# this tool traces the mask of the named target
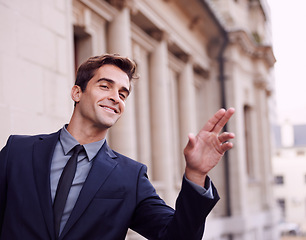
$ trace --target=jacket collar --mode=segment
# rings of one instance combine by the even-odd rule
[[[34,176],[40,202],[40,206],[42,210],[47,227],[50,235],[50,239],[54,239],[54,227],[53,214],[51,193],[50,186],[50,171],[52,158],[57,141],[58,142],[60,131],[49,135],[42,136],[34,143],[33,150],[33,160]]]

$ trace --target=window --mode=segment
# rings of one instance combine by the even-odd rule
[[[255,176],[254,172],[253,157],[252,149],[253,149],[252,139],[252,135],[251,131],[252,129],[251,116],[251,107],[246,105],[244,107],[244,125],[245,143],[246,163],[246,168],[249,178],[254,178]]]
[[[280,175],[276,176],[275,175],[274,181],[276,185],[283,185],[284,183],[284,176]]]
[[[304,156],[305,155],[305,151],[303,150],[297,150],[296,152],[297,156]]]
[[[84,28],[76,26],[74,26],[74,52],[75,60],[75,72],[80,64],[86,60],[86,59],[92,55],[92,39],[90,35],[85,32]]]
[[[285,199],[277,199],[277,204],[279,207],[281,212],[281,216],[283,220],[285,217],[286,207],[286,203]]]

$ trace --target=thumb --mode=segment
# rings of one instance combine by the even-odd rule
[[[189,133],[188,136],[189,141],[188,142],[186,146],[186,149],[190,149],[194,148],[194,147],[196,143],[196,138],[194,134],[193,133]]]

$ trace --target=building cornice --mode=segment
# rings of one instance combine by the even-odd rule
[[[276,60],[271,46],[259,45],[254,42],[245,31],[241,30],[236,30],[238,31],[234,31],[228,32],[229,40],[230,44],[239,44],[239,45],[244,52],[253,58],[260,59],[264,60],[267,64],[269,67],[273,67]]]
[[[107,2],[116,8],[120,10],[124,8],[128,8],[132,11],[135,6],[135,0],[107,0]]]
[[[110,6],[108,3],[102,1],[96,0],[80,0],[81,4],[82,3],[97,14],[103,18],[108,21],[112,21],[116,13],[115,9],[111,7]]]

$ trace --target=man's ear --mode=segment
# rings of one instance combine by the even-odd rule
[[[81,86],[75,85],[72,88],[71,93],[71,97],[74,102],[77,103],[80,101],[82,93],[82,91],[80,87]]]

